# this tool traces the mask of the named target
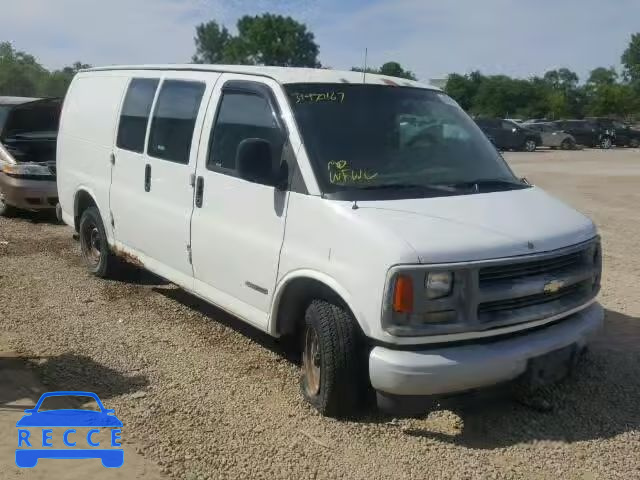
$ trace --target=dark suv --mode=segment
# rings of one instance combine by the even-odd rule
[[[541,145],[542,141],[538,132],[526,128],[526,125],[521,125],[509,120],[482,118],[475,119],[477,124],[498,149],[505,150],[519,150],[531,152],[536,150],[537,146]]]
[[[613,119],[597,117],[593,118],[588,118],[587,120],[594,122],[602,129],[612,131],[615,133],[615,137],[614,141],[615,145],[619,146],[640,147],[640,130],[634,129],[627,125],[619,121]]]
[[[575,139],[578,144],[588,147],[599,147],[605,149],[611,148],[616,142],[616,132],[611,126],[593,119],[588,120],[561,120],[553,122],[559,130],[571,134]]]

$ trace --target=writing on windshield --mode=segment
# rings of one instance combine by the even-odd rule
[[[346,161],[342,160],[343,161],[329,161],[327,165],[329,173],[329,179],[330,183],[339,185],[365,183],[377,178],[378,174],[362,168],[352,169]]]

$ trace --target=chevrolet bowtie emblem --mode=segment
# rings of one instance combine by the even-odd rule
[[[543,288],[544,293],[548,294],[552,294],[558,292],[560,289],[564,287],[565,283],[564,281],[558,280],[554,280],[545,284]]]

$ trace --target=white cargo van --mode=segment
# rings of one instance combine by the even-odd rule
[[[58,188],[64,222],[76,228],[87,265],[97,276],[108,276],[120,257],[148,269],[265,332],[299,339],[303,359],[301,389],[305,398],[324,415],[349,416],[372,386],[381,405],[398,408],[427,396],[460,392],[523,378],[535,385],[563,378],[592,335],[603,325],[603,311],[595,299],[600,287],[601,253],[597,231],[589,219],[516,176],[485,136],[453,100],[437,89],[411,81],[361,73],[292,68],[188,65],[97,68],[77,74],[64,103],[58,142]]]

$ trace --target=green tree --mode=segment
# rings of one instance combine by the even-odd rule
[[[412,80],[417,80],[417,78],[413,72],[404,69],[399,63],[394,61],[384,63],[380,68],[368,67],[365,69],[366,73],[378,74]],[[351,71],[363,72],[363,69],[359,67],[352,67]]]
[[[321,67],[318,60],[319,46],[315,43],[313,33],[307,31],[307,27],[291,18],[267,13],[262,15],[241,17],[237,23],[238,35],[231,36],[225,27],[221,27],[214,21],[202,24],[196,27],[196,51],[192,61],[199,63],[218,63],[222,62],[240,64],[309,67]]]
[[[622,55],[621,62],[624,68],[624,78],[631,83],[635,85],[638,90],[640,90],[640,33],[636,33],[631,36],[631,39],[629,45]]]
[[[621,116],[625,117],[639,110],[638,97],[631,85],[627,84],[613,84],[611,85],[603,85],[597,90],[597,94],[589,99],[588,113],[593,116]]]
[[[553,89],[561,90],[566,93],[571,90],[577,87],[579,80],[578,74],[566,68],[561,68],[557,70],[552,70],[545,73],[543,78]]]
[[[590,75],[587,81],[587,85],[591,85],[595,87],[606,85],[613,85],[617,83],[618,77],[617,73],[613,67],[609,68],[599,67],[590,72]]]
[[[80,71],[91,67],[92,66],[81,62],[75,62],[74,64],[52,72],[46,78],[40,94],[44,96],[57,97],[63,97],[65,94],[74,76]]]
[[[42,85],[45,80],[48,73],[35,59],[33,56],[23,52],[15,50],[12,44],[8,42],[2,42],[0,45],[0,95],[30,96],[34,96],[38,95]]]
[[[229,44],[231,36],[225,27],[220,27],[216,21],[212,21],[196,26],[196,35],[194,39],[196,46],[196,52],[192,59],[193,63],[202,63],[215,64],[224,63],[228,61],[227,56]]]
[[[380,70],[380,74],[390,76],[408,79],[411,80],[417,80],[417,78],[413,72],[406,70],[397,62],[393,61],[385,63],[381,66]]]
[[[480,72],[476,71],[468,75],[452,74],[448,76],[445,88],[446,93],[456,100],[462,108],[468,111],[472,111],[474,105],[475,97],[481,84],[485,78]]]

